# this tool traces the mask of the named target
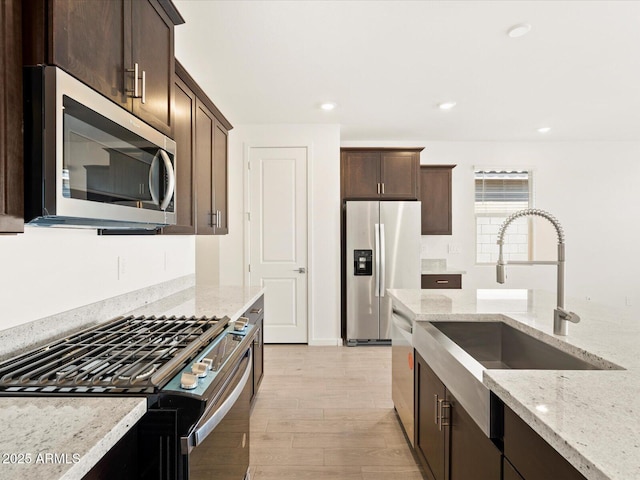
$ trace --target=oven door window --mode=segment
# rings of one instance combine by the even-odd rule
[[[62,193],[64,197],[155,210],[174,212],[173,192],[174,188],[173,156],[157,146],[65,95],[63,99],[64,110],[63,119],[63,144]]]

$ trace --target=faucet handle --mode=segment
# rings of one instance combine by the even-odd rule
[[[562,308],[558,307],[554,310],[554,320],[553,331],[555,335],[561,335],[565,336],[568,335],[568,322],[576,323],[580,322],[580,317],[576,313],[568,311]]]
[[[558,307],[556,311],[558,315],[562,320],[569,321],[573,323],[579,323],[580,319],[579,315],[574,312],[563,309]]]

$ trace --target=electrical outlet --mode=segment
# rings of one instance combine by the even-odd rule
[[[585,300],[590,301],[591,301],[591,296],[587,295],[586,297],[585,295]]]
[[[451,254],[460,254],[460,245],[456,243],[449,243],[448,246],[448,253]]]
[[[118,256],[117,258],[118,276],[118,280],[119,280],[123,279],[126,275],[127,270],[126,269],[126,262],[124,258],[125,257]]]
[[[625,296],[625,305],[628,306],[632,306],[633,304],[632,298],[628,296]]]

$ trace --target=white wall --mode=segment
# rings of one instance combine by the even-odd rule
[[[426,146],[421,156],[421,164],[456,164],[453,174],[453,236],[423,236],[423,258],[447,258],[449,267],[464,270],[463,286],[474,288],[500,288],[495,281],[495,266],[475,265],[475,224],[473,206],[474,192],[473,167],[527,167],[533,169],[535,207],[550,211],[560,220],[566,234],[566,295],[609,305],[616,305],[640,312],[640,293],[635,276],[640,270],[640,219],[636,212],[640,204],[640,142],[532,142],[528,143],[468,142],[419,142],[343,142],[341,146]],[[539,288],[555,292],[555,266],[513,266],[507,268],[506,288]],[[448,254],[450,243],[460,248],[460,254]]]
[[[20,235],[0,236],[0,305],[2,305],[1,330],[118,295],[194,273],[194,236],[161,235],[153,236],[98,236],[95,230],[25,227],[25,233]]]
[[[339,198],[340,184],[339,152],[340,144],[339,125],[238,125],[229,134],[229,234],[220,238],[220,285],[244,285],[247,261],[244,242],[247,204],[245,188],[246,167],[245,146],[264,147],[308,146],[310,152],[308,173],[311,187],[309,191],[310,211],[309,219],[310,223],[309,238],[311,252],[308,268],[311,289],[309,299],[309,344],[338,344],[340,336],[340,224],[339,220],[340,208]]]

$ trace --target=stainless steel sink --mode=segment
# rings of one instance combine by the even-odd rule
[[[552,346],[502,322],[435,322],[431,324],[445,335],[483,366],[487,369],[539,369],[562,370],[594,370],[603,369]]]
[[[500,321],[472,322],[463,321],[457,322],[419,322],[413,330],[412,340],[414,347],[461,405],[469,414],[487,436],[492,437],[499,435],[499,423],[495,423],[497,404],[490,391],[483,383],[483,371],[494,369],[601,370],[621,369],[620,367],[597,357],[579,358],[555,346],[546,343],[520,330]],[[548,336],[550,341],[556,341],[555,337]]]

